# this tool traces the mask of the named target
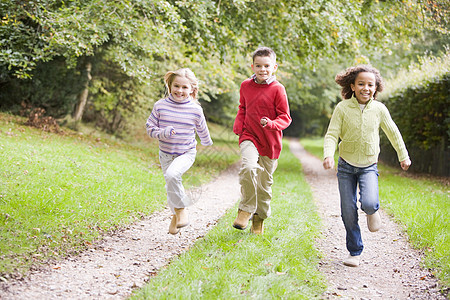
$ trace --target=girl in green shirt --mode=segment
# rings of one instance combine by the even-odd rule
[[[355,267],[359,266],[361,253],[363,249],[360,228],[358,224],[357,190],[359,186],[361,208],[367,215],[368,228],[372,232],[378,231],[382,225],[379,213],[378,182],[378,176],[377,163],[380,150],[379,143],[379,127],[383,130],[396,151],[402,169],[407,170],[411,164],[403,139],[396,125],[393,121],[385,105],[375,100],[377,93],[383,91],[383,82],[379,71],[371,66],[365,65],[348,68],[336,76],[335,80],[342,88],[341,93],[344,99],[335,107],[324,141],[324,158],[323,165],[325,169],[334,168],[334,154],[339,138],[339,156],[337,173],[341,203],[341,213],[346,231],[346,245],[350,255],[344,261],[344,265]]]

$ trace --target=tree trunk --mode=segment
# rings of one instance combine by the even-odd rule
[[[87,102],[88,94],[88,89],[91,78],[92,80],[91,71],[92,65],[89,61],[86,65],[86,75],[87,79],[84,85],[84,88],[82,92],[81,92],[79,96],[77,105],[73,115],[74,121],[80,121],[83,115],[84,109]]]

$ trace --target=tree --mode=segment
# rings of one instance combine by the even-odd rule
[[[81,0],[64,2],[47,0],[26,1],[3,0],[0,7],[3,18],[1,29],[2,45],[9,45],[6,49],[2,47],[0,65],[19,78],[30,78],[30,71],[34,69],[39,62],[45,62],[60,56],[65,58],[69,66],[74,67],[78,58],[85,56],[92,56],[99,47],[106,46],[116,52],[114,59],[126,74],[141,79],[148,78],[151,72],[143,59],[168,52],[166,40],[176,39],[182,22],[177,16],[173,7],[165,1],[102,1],[98,0],[86,1]]]
[[[91,62],[87,62],[85,71],[86,75],[86,79],[83,90],[82,91],[79,96],[77,105],[75,109],[73,117],[75,121],[80,121],[81,119],[87,102],[89,89],[89,82],[90,82],[92,78],[91,73],[92,68],[92,64]]]
[[[79,86],[78,92],[61,102],[74,109],[73,98],[81,99],[88,83],[90,92],[86,108],[93,109],[105,118],[118,120],[127,115],[131,117],[135,107],[146,107],[163,95],[163,90],[149,85],[161,84],[160,79],[167,70],[182,67],[191,67],[203,83],[201,96],[207,101],[226,98],[228,108],[235,97],[219,96],[237,90],[241,81],[249,75],[250,53],[260,45],[270,46],[277,52],[280,69],[277,75],[290,90],[293,108],[302,108],[306,117],[320,110],[319,117],[326,115],[325,109],[333,98],[330,93],[336,88],[330,85],[337,69],[357,61],[362,62],[382,61],[394,53],[399,57],[405,57],[405,48],[412,56],[411,45],[422,38],[425,26],[441,35],[446,33],[448,5],[443,1],[419,0],[390,1],[362,0],[263,0],[259,1],[247,0],[164,1],[154,0],[144,1],[134,0],[116,1],[84,0],[62,1],[48,0],[20,1],[6,0],[0,4],[1,17],[0,36],[3,46],[0,51],[0,85],[17,86],[27,83],[21,79],[46,80],[41,78],[32,78],[51,65],[51,61],[64,62]],[[91,82],[86,75],[87,60],[92,64]],[[109,109],[111,101],[116,102],[115,110]],[[17,97],[27,98],[24,94],[17,93]],[[222,101],[211,101],[217,106]],[[327,80],[322,80],[322,76],[329,76]]]

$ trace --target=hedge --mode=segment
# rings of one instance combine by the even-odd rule
[[[401,132],[409,152],[412,162],[411,170],[416,172],[425,173],[441,176],[450,176],[450,142],[450,72],[449,68],[450,57],[448,52],[443,58],[430,58],[422,61],[422,65],[418,66],[414,69],[410,68],[410,72],[402,74],[403,84],[396,90],[384,95],[381,101],[385,103]],[[386,162],[398,165],[397,155],[388,142],[387,138],[383,137],[381,144],[381,152],[380,159]],[[399,79],[397,78],[393,83],[399,85]],[[421,82],[417,83],[419,78]]]

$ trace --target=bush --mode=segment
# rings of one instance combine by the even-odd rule
[[[381,99],[386,105],[402,134],[413,161],[412,171],[430,173],[436,175],[448,176],[450,171],[449,162],[450,153],[449,148],[450,119],[449,98],[448,92],[450,88],[450,53],[448,52],[442,57],[426,57],[421,60],[419,65],[412,65],[407,72],[403,71],[393,80],[387,84],[396,88],[387,91]],[[398,164],[396,156],[385,137],[382,141],[382,154],[381,159]]]
[[[51,61],[39,64],[33,72],[33,78],[25,80],[11,77],[5,78],[1,85],[0,100],[0,111],[8,111],[17,114],[22,110],[21,102],[25,102],[33,107],[37,107],[45,109],[47,115],[49,115],[57,119],[62,118],[71,113],[78,100],[77,98],[79,93],[82,89],[84,76],[79,68],[68,68],[63,58],[59,57]]]

